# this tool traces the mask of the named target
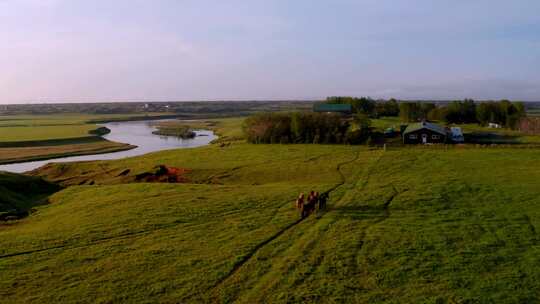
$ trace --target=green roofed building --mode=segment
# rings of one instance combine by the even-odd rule
[[[351,114],[352,112],[352,108],[350,104],[331,104],[323,103],[321,104],[315,104],[313,108],[314,112],[325,113],[332,113]]]
[[[403,133],[403,142],[406,144],[425,144],[444,143],[447,141],[448,133],[449,133],[446,128],[439,125],[427,122],[421,122],[408,125]]]

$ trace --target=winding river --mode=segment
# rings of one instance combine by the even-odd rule
[[[133,145],[138,147],[131,150],[101,154],[68,157],[52,159],[40,161],[35,161],[4,165],[0,165],[0,171],[4,171],[20,173],[32,170],[40,167],[48,163],[101,160],[110,160],[136,156],[163,150],[183,148],[193,148],[207,145],[217,137],[212,131],[204,130],[194,130],[197,135],[194,139],[185,139],[169,136],[161,136],[152,134],[156,129],[153,125],[158,121],[155,120],[151,121],[142,121],[114,122],[102,124],[112,131],[103,137],[111,141],[125,143]]]

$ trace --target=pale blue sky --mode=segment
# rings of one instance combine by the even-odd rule
[[[87,101],[110,101],[322,98],[332,95],[435,99],[455,98],[540,100],[540,0],[501,1],[497,0],[265,0],[196,0],[0,0],[0,103]]]

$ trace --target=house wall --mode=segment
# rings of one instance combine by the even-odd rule
[[[405,134],[403,140],[405,144],[422,144],[423,142],[422,137],[423,133],[427,135],[427,143],[431,143],[435,144],[440,143],[445,143],[446,141],[446,136],[433,131],[428,129],[421,129],[416,131]],[[417,138],[411,138],[411,135],[415,136]],[[433,137],[435,136],[436,138]]]

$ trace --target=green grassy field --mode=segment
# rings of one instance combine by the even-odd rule
[[[540,300],[540,245],[536,230],[540,222],[540,149],[458,149],[416,148],[383,150],[333,145],[254,145],[235,143],[223,149],[216,145],[203,148],[165,151],[125,160],[53,165],[35,173],[66,185],[75,185],[55,194],[29,218],[0,226],[0,298],[7,303],[33,303],[80,302],[109,303],[124,302],[227,303],[310,303],[534,303]],[[329,210],[301,221],[292,203],[299,192],[332,190]],[[133,183],[133,176],[148,171],[159,164],[193,169],[186,184]]]
[[[5,142],[34,141],[45,140],[66,139],[93,136],[88,133],[98,127],[94,125],[85,124],[83,125],[70,125],[48,126],[42,126],[36,127],[32,126],[22,127],[0,127],[0,141]]]
[[[397,131],[401,130],[400,129],[400,125],[405,124],[407,124],[402,122],[401,121],[399,117],[382,117],[378,119],[371,119],[372,127],[379,131],[383,131],[388,128],[393,128]]]
[[[90,123],[92,124],[98,121],[115,121],[152,118],[158,118],[164,116],[170,116],[175,113],[147,113],[125,114],[93,114],[65,113],[63,114],[29,115],[0,115],[0,127],[14,127],[37,126],[77,125]]]

